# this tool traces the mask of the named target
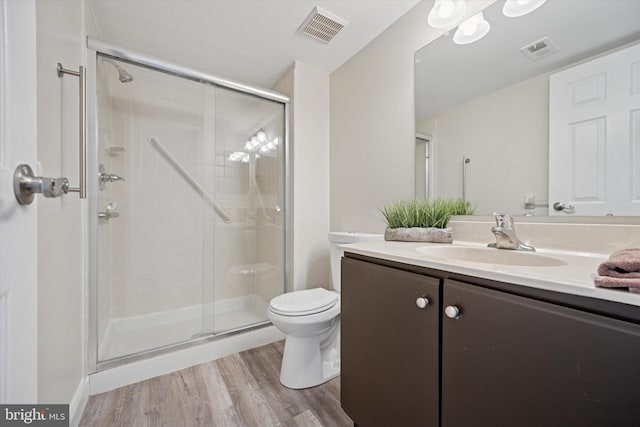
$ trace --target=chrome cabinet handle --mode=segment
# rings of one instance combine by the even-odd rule
[[[35,194],[41,194],[45,197],[50,198],[60,197],[69,192],[69,183],[67,178],[58,178],[40,177],[34,176],[33,171],[29,165],[25,164],[19,164],[14,173],[14,193],[17,200],[20,205],[28,205],[32,203]]]
[[[455,319],[459,319],[461,316],[461,312],[460,308],[454,305],[450,306],[445,307],[445,314],[448,318]]]
[[[416,304],[418,308],[422,309],[426,308],[429,304],[429,302],[428,298],[424,297],[420,297],[416,299]]]

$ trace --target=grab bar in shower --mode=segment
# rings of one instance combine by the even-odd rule
[[[470,159],[468,157],[464,156],[463,155],[462,164],[462,200],[465,201],[467,200],[466,194],[467,190],[467,164],[470,163]]]
[[[178,162],[166,149],[164,146],[153,137],[149,137],[148,141],[162,156],[187,182],[203,199],[216,213],[225,223],[230,223],[232,221],[228,214],[211,199],[206,192],[196,181]]]

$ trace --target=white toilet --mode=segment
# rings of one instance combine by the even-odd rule
[[[371,240],[383,240],[383,234],[374,234],[339,232],[329,232],[330,257],[333,291],[317,288],[295,291],[277,296],[271,300],[268,312],[268,316],[272,323],[286,335],[280,378],[280,382],[288,388],[299,389],[311,387],[324,383],[340,374],[340,326],[339,322],[340,308],[340,266],[343,250],[338,248],[338,245]]]

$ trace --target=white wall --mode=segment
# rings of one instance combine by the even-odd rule
[[[437,115],[416,125],[416,131],[434,136],[433,143],[437,160],[435,167],[435,196],[458,198],[462,196],[462,156],[472,159],[467,166],[467,198],[476,208],[476,214],[490,215],[495,211],[507,212],[518,215],[535,211],[524,210],[524,194],[534,194],[537,203],[547,202],[548,152],[548,74],[544,74],[478,98]],[[547,208],[540,208],[540,213],[545,214]],[[518,177],[514,181],[507,177]]]
[[[300,62],[296,62],[273,88],[291,97],[291,131],[293,182],[293,265],[291,274],[293,290],[304,289],[321,286],[327,287],[330,281],[328,241],[329,218],[329,75]]]
[[[38,315],[38,401],[46,403],[69,403],[83,387],[86,371],[85,308],[87,283],[86,268],[86,244],[85,201],[79,200],[77,192],[58,199],[40,198],[38,204]],[[41,173],[45,176],[67,176],[73,188],[78,186],[78,78],[67,75],[61,80],[56,75],[56,63],[61,62],[65,68],[76,70],[84,63],[84,3],[75,0],[37,1],[38,125],[38,158],[42,166]]]
[[[427,26],[427,15],[433,4],[433,0],[424,0],[411,10],[331,75],[331,229],[370,232],[383,232],[384,222],[378,211],[386,202],[414,196],[414,153],[415,143],[414,92],[413,72],[415,51],[439,36],[443,32]],[[469,4],[468,16],[493,2],[489,0],[477,0]]]

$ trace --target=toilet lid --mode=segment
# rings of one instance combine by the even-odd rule
[[[335,305],[339,298],[339,294],[322,288],[311,289],[296,291],[280,295],[272,299],[270,303],[270,309],[274,312],[282,315],[295,316],[299,316],[317,313],[328,309]]]

